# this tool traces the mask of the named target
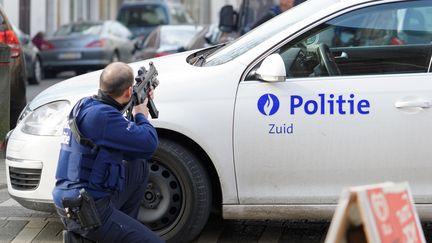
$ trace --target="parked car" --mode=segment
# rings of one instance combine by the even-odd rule
[[[136,53],[135,51],[134,58],[135,61],[142,60],[155,57],[158,57],[175,53],[185,49],[184,48],[192,39],[196,35],[200,32],[203,27],[202,26],[188,25],[163,25],[158,27],[151,32],[142,45]]]
[[[119,8],[117,16],[117,20],[125,25],[133,34],[135,38],[145,39],[153,29],[160,25],[177,25],[194,24],[192,19],[183,6],[183,5],[176,1],[156,0],[144,0],[142,1],[125,1]]]
[[[42,79],[42,70],[40,58],[39,50],[32,42],[30,36],[22,32],[21,30],[14,26],[12,27],[18,38],[23,51],[26,70],[27,78],[29,84],[39,84]]]
[[[9,62],[10,58],[10,47],[5,44],[0,42],[0,63],[3,63],[3,65],[0,65],[0,81],[1,79],[0,86],[0,151],[4,151],[6,143],[5,139],[9,130],[9,124],[10,94],[9,86],[10,80],[9,65],[5,65],[5,63]]]
[[[184,46],[185,50],[191,50],[210,47],[211,46],[227,42],[234,40],[230,38],[228,39],[224,38],[223,32],[221,31],[217,25],[213,24],[212,25],[208,25],[203,27],[199,33],[198,33]]]
[[[116,21],[88,21],[84,22],[80,21],[61,26],[54,34],[53,37],[47,38],[41,46],[41,58],[44,76],[49,79],[56,76],[58,72],[69,70],[75,71],[79,74],[85,73],[89,70],[96,70],[102,68],[111,62],[117,61],[130,62],[132,58],[132,54],[134,50],[134,45],[130,31],[120,23]]]
[[[17,122],[19,116],[22,110],[26,105],[26,75],[25,64],[23,56],[23,51],[17,35],[14,31],[12,26],[8,19],[5,11],[0,6],[0,43],[7,44],[10,48],[10,52],[11,56],[9,65],[10,75],[10,112],[9,119],[10,129],[14,128]]]
[[[170,242],[188,241],[194,238],[204,227],[212,208],[220,210],[223,217],[229,219],[331,219],[342,189],[346,187],[388,181],[408,181],[421,219],[430,220],[432,216],[432,201],[430,172],[432,168],[430,142],[432,135],[432,75],[431,71],[432,35],[432,0],[385,0],[309,0],[279,15],[230,43],[129,64],[136,73],[141,66],[147,67],[151,60],[158,71],[160,83],[156,90],[155,103],[159,111],[159,118],[151,120],[158,132],[160,145],[150,161],[149,195],[163,193],[162,199],[152,201],[144,197],[139,220]],[[6,157],[8,191],[18,202],[27,207],[40,210],[52,203],[51,194],[63,127],[67,125],[66,116],[78,99],[97,93],[100,71],[69,79],[42,92],[27,107],[17,127],[10,136]]]

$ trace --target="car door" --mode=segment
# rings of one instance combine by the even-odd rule
[[[331,204],[336,202],[343,188],[351,186],[392,181],[409,181],[416,203],[431,203],[430,176],[432,170],[430,142],[432,135],[432,77],[429,72],[431,58],[432,24],[423,22],[413,28],[407,23],[407,13],[413,10],[420,11],[425,19],[432,19],[432,1],[406,1],[355,7],[350,11],[312,27],[292,41],[280,44],[275,53],[282,58],[287,75],[283,82],[265,82],[252,75],[240,82],[235,108],[234,129],[234,154],[240,204]],[[403,35],[408,32],[423,36],[424,41],[413,43]],[[254,72],[262,63],[258,63],[250,73]]]

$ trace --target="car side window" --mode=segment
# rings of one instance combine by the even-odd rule
[[[432,1],[422,0],[378,5],[367,7],[344,14],[328,21],[311,30],[277,51],[284,61],[288,78],[305,77],[361,75],[370,75],[427,72],[430,64],[432,45]]]

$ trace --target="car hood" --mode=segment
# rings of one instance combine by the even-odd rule
[[[74,97],[83,97],[91,95],[96,94],[98,87],[98,82],[101,70],[74,77],[58,83],[46,89],[39,94],[30,102],[29,107],[32,111],[33,110],[45,104],[56,101],[61,100],[66,100],[73,101],[77,98]]]
[[[102,70],[97,71],[74,77],[58,83],[46,89],[34,98],[29,105],[29,109],[33,110],[45,104],[60,100],[68,100],[73,104],[81,98],[84,97],[93,95],[97,93],[99,82],[99,78]],[[154,59],[150,59],[128,64],[133,68],[134,76],[136,76],[139,68],[143,66],[148,70],[149,68],[149,62],[152,61],[158,73],[158,80],[160,80],[160,85],[157,87],[170,87],[176,83],[181,82],[177,75],[180,73],[188,72],[193,73],[194,69],[199,69],[187,63],[186,58],[194,51],[189,51]]]

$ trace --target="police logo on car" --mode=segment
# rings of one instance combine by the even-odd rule
[[[278,97],[273,94],[268,93],[261,96],[258,101],[257,106],[260,113],[266,116],[271,116],[275,114],[278,111],[280,103]]]

